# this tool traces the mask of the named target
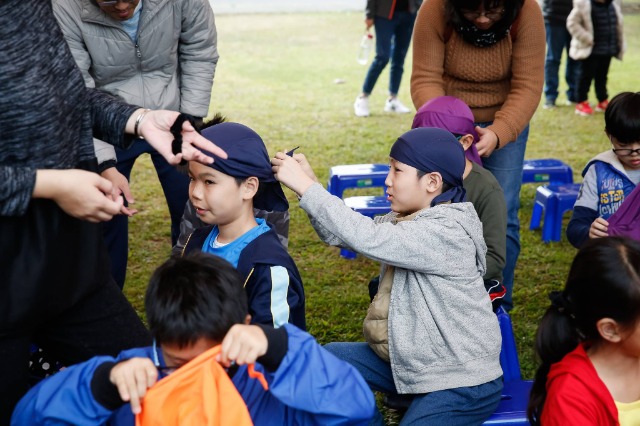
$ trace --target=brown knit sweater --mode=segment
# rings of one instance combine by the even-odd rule
[[[411,93],[414,104],[417,110],[427,101],[438,96],[446,95],[458,97],[471,107],[476,122],[494,121],[489,128],[499,136],[501,146],[516,139],[517,135],[526,127],[539,103],[543,87],[545,54],[545,31],[543,17],[539,6],[535,0],[525,0],[519,18],[515,37],[507,36],[495,45],[488,47],[476,47],[466,42],[454,30],[446,43],[444,39],[446,26],[445,9],[446,0],[425,0],[418,14],[415,24],[413,46],[413,70],[411,80]]]

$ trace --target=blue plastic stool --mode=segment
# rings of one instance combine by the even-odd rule
[[[518,380],[509,382],[505,381],[502,393],[502,398],[496,410],[487,421],[483,425],[517,425],[528,426],[529,424],[526,413],[530,392],[533,382],[529,381]]]
[[[503,371],[504,382],[518,381],[521,380],[521,375],[515,338],[510,317],[502,307],[499,307],[496,313],[500,328],[502,339],[502,343],[500,357],[500,361]]]
[[[330,168],[328,185],[327,189],[331,194],[342,198],[345,189],[352,188],[385,187],[384,183],[389,171],[389,165],[383,164],[357,164],[353,165],[339,165]]]
[[[569,165],[557,159],[533,159],[531,160],[524,160],[522,183],[539,183],[548,182],[552,184],[558,184],[573,183],[573,171]]]
[[[529,229],[534,230],[539,228],[542,217],[544,214],[544,221],[542,229],[542,238],[543,242],[547,243],[551,241],[560,241],[561,237],[562,223],[563,214],[567,211],[572,210],[579,194],[580,184],[571,183],[562,185],[547,185],[538,187],[536,193]]]
[[[377,215],[385,214],[391,211],[390,202],[383,196],[356,196],[346,198],[343,200],[346,205],[355,211],[364,215],[372,218]],[[356,253],[344,248],[340,252],[341,256],[346,259],[356,259]]]
[[[501,306],[496,312],[500,328],[502,339],[502,344],[500,356],[500,361],[503,371],[504,387],[502,393],[502,397],[497,409],[483,425],[529,425],[526,414],[530,390],[533,382],[521,380],[520,368],[511,319],[504,309]]]

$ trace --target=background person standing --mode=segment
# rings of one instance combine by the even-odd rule
[[[566,51],[565,80],[568,87],[566,93],[568,105],[577,103],[577,87],[579,75],[579,63],[569,56],[569,51],[571,36],[566,27],[567,18],[572,9],[572,0],[542,0],[541,6],[545,24],[547,49],[545,63],[545,86],[544,90],[545,100],[544,109],[555,108],[558,95],[559,75],[559,70],[563,51]]]
[[[391,64],[389,84],[389,96],[384,107],[384,112],[407,113],[411,110],[403,105],[397,97],[404,69],[404,62],[412,36],[414,24],[417,12],[423,0],[367,0],[365,24],[367,30],[375,26],[376,55],[366,75],[361,94],[357,97],[354,103],[355,116],[364,117],[370,116],[369,96],[373,90],[378,78],[387,64],[391,59]]]
[[[54,12],[88,87],[94,87],[122,97],[125,101],[153,109],[170,109],[203,118],[208,112],[215,69],[218,59],[216,44],[217,38],[213,12],[208,0],[113,0],[53,0]],[[181,217],[188,199],[188,178],[155,152],[145,140],[136,140],[130,149],[124,150],[96,140],[96,153],[101,174],[112,182],[129,202],[133,201],[129,186],[130,173],[137,158],[144,153],[149,153],[161,183],[170,212],[172,245],[177,242]],[[112,274],[120,288],[124,287],[128,255],[128,219],[135,211],[124,209],[123,213],[105,224],[105,239],[109,252]]]

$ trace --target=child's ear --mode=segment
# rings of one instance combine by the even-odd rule
[[[596,324],[597,329],[601,337],[605,340],[612,343],[619,343],[622,339],[622,331],[620,325],[614,320],[610,318],[601,318]]]
[[[464,151],[467,151],[472,145],[474,141],[474,136],[471,134],[467,134],[462,137],[461,136],[460,143],[462,144]]]
[[[427,193],[433,193],[438,191],[442,189],[443,180],[439,172],[435,172],[425,174],[423,177],[425,179],[426,189]]]
[[[257,177],[252,176],[244,180],[242,184],[243,192],[243,199],[252,199],[257,192],[259,185],[259,181]]]

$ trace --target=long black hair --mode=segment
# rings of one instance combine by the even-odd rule
[[[615,137],[618,142],[622,144],[628,144],[640,141],[640,92],[622,92],[613,97],[605,111],[605,129],[609,135]]]
[[[546,390],[547,378],[551,365],[558,362],[581,342],[587,341],[596,343],[601,340],[596,323],[603,318],[611,318],[625,328],[634,326],[640,318],[640,242],[622,237],[608,237],[589,240],[577,254],[572,264],[564,290],[550,294],[552,303],[545,313],[537,330],[535,345],[536,353],[541,362],[536,374],[529,401],[527,414],[531,425],[539,425],[543,408],[547,395]]]

